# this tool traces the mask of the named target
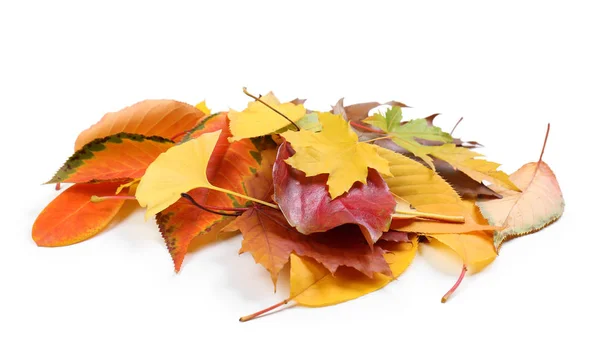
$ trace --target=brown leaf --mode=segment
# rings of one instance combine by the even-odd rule
[[[353,268],[370,277],[377,273],[391,275],[391,271],[383,256],[383,250],[377,246],[371,248],[366,244],[359,228],[351,225],[340,226],[327,232],[304,235],[290,226],[280,211],[259,206],[250,209],[237,218],[236,223],[243,236],[242,248],[239,253],[250,252],[253,256],[256,262],[261,264],[270,272],[274,283],[283,266],[287,263],[292,252],[298,255],[311,257],[326,267],[330,272],[335,273],[339,266],[347,266]]]
[[[379,106],[386,105],[404,107],[409,107],[401,102],[395,101],[390,101],[385,103],[373,102],[362,103],[345,106],[343,104],[343,97],[332,107],[332,112],[343,116],[345,120],[350,121],[361,121],[367,117],[370,110]]]
[[[462,198],[475,198],[479,196],[484,196],[494,198],[501,198],[503,197],[482,183],[478,182],[459,170],[454,168],[449,164],[439,159],[434,158],[434,165],[437,173],[449,183]]]

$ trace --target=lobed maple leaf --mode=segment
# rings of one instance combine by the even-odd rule
[[[104,229],[117,214],[126,200],[121,199],[114,199],[96,203],[90,199],[95,195],[113,195],[119,184],[117,183],[101,183],[97,184],[75,184],[66,189],[45,207],[37,217],[32,228],[32,237],[38,246],[53,247],[71,245],[89,239]]]
[[[104,115],[100,121],[82,132],[77,138],[75,145],[75,151],[79,150],[86,144],[98,138],[102,138],[122,132],[139,134],[147,136],[157,136],[170,139],[194,127],[206,114],[197,108],[188,104],[173,100],[145,100],[116,112],[111,112]]]
[[[378,173],[373,169],[369,169],[366,184],[356,184],[345,194],[333,200],[329,195],[326,184],[328,178],[324,174],[308,177],[302,172],[284,162],[294,153],[289,144],[285,141],[279,148],[273,170],[274,186],[274,199],[290,224],[303,234],[322,232],[349,223],[359,225],[368,243],[373,244],[377,241],[384,231],[388,230],[396,203],[386,184]]]
[[[323,127],[322,131],[318,133],[302,130],[297,132],[287,131],[280,135],[290,142],[295,151],[294,155],[286,159],[286,163],[297,169],[302,171],[309,177],[321,174],[328,174],[327,184],[331,198],[334,199],[349,191],[355,182],[367,183],[368,168],[372,168],[383,174],[390,175],[387,161],[379,156],[374,146],[367,143],[358,142],[358,138],[347,123],[340,116],[329,113],[319,113],[319,119]]]

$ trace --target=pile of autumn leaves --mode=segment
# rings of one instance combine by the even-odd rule
[[[341,100],[328,112],[309,111],[300,99],[281,104],[272,92],[249,103],[246,110],[212,113],[203,102],[195,106],[171,100],[148,100],[107,115],[76,138],[75,152],[48,183],[73,183],[42,211],[33,225],[32,237],[39,246],[65,246],[86,240],[104,229],[129,199],[146,209],[146,219],[154,216],[178,272],[192,239],[217,240],[222,233],[240,231],[242,236],[240,253],[249,252],[270,274],[274,283],[283,267],[290,262],[290,296],[282,304],[292,300],[305,306],[325,306],[347,301],[381,288],[400,275],[410,264],[421,242],[444,245],[462,257],[465,271],[477,272],[495,259],[499,246],[507,239],[539,230],[559,218],[565,206],[557,180],[548,166],[541,160],[523,166],[510,176],[472,150],[480,145],[454,138],[433,124],[434,116],[406,121],[402,115],[403,104],[394,101],[383,104],[375,102],[345,106]]]

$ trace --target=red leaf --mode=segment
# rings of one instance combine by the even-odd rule
[[[260,206],[256,206],[243,213],[235,222],[243,235],[242,247],[239,253],[250,252],[253,256],[255,261],[263,266],[270,272],[274,283],[276,283],[277,277],[283,266],[287,263],[292,252],[298,255],[311,257],[325,266],[330,272],[335,273],[340,266],[347,266],[355,269],[370,277],[375,273],[382,273],[391,276],[391,271],[383,256],[383,250],[378,246],[371,248],[366,244],[358,226],[346,225],[321,233],[306,235],[300,233],[290,225],[280,211]]]
[[[382,238],[381,236],[380,240],[392,242],[410,242],[409,236],[407,232],[392,231],[388,231],[388,232],[383,233]]]
[[[212,117],[203,122],[202,129],[193,131],[194,137],[221,129],[221,134],[209,162],[207,170],[207,177],[212,184],[235,192],[246,194],[244,186],[244,180],[252,176],[259,169],[262,156],[249,138],[229,144],[228,139],[231,135],[228,126],[227,115],[223,113]],[[175,270],[179,271],[184,258],[192,239],[213,229],[222,227],[227,224],[222,222],[231,221],[232,217],[225,217],[200,210],[185,199],[181,199],[156,216],[157,223],[175,264]],[[193,190],[187,193],[197,202],[203,205],[229,208],[234,207],[242,207],[247,201],[223,193],[201,188]]]
[[[370,168],[366,184],[357,183],[346,193],[332,201],[326,187],[327,175],[323,174],[312,177],[308,177],[302,172],[286,164],[284,160],[293,154],[292,148],[285,141],[279,148],[273,172],[274,184],[274,199],[290,224],[303,234],[322,232],[347,223],[359,225],[369,244],[374,244],[389,227],[396,204],[393,196],[378,172]]]
[[[32,237],[38,246],[54,247],[74,244],[88,239],[95,235],[108,225],[124,204],[125,200],[107,200],[95,203],[90,201],[92,196],[114,195],[119,183],[102,183],[100,184],[76,184],[68,188],[47,205],[45,209],[41,212],[34,223],[32,230]]]

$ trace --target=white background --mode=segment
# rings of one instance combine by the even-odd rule
[[[599,21],[594,2],[444,2],[316,1],[213,1],[184,4],[172,0],[161,4],[99,1],[95,5],[60,1],[5,1],[0,6],[0,114],[2,126],[2,226],[0,250],[0,354],[123,354],[275,353],[376,353],[510,354],[551,351],[598,355],[598,275],[597,148],[599,84]],[[76,136],[106,113],[148,98],[172,98],[193,104],[205,98],[214,110],[243,109],[247,101],[241,90],[244,85],[257,94],[273,90],[281,99],[308,98],[307,107],[325,111],[342,96],[348,102],[399,100],[415,108],[405,110],[405,117],[415,118],[438,112],[443,114],[435,121],[448,131],[464,115],[456,135],[484,143],[483,153],[509,173],[539,156],[547,122],[552,124],[545,160],[557,175],[567,203],[564,218],[544,231],[506,243],[495,263],[481,273],[466,279],[447,305],[438,301],[455,280],[461,266],[439,267],[428,252],[419,254],[410,269],[397,281],[378,292],[341,305],[317,309],[296,307],[247,323],[238,323],[238,318],[286,298],[285,276],[274,295],[268,274],[247,255],[238,256],[239,237],[188,254],[180,274],[173,273],[172,262],[153,221],[145,223],[140,210],[89,241],[66,248],[38,248],[31,239],[31,227],[38,213],[57,195],[52,186],[42,186],[71,153]]]

